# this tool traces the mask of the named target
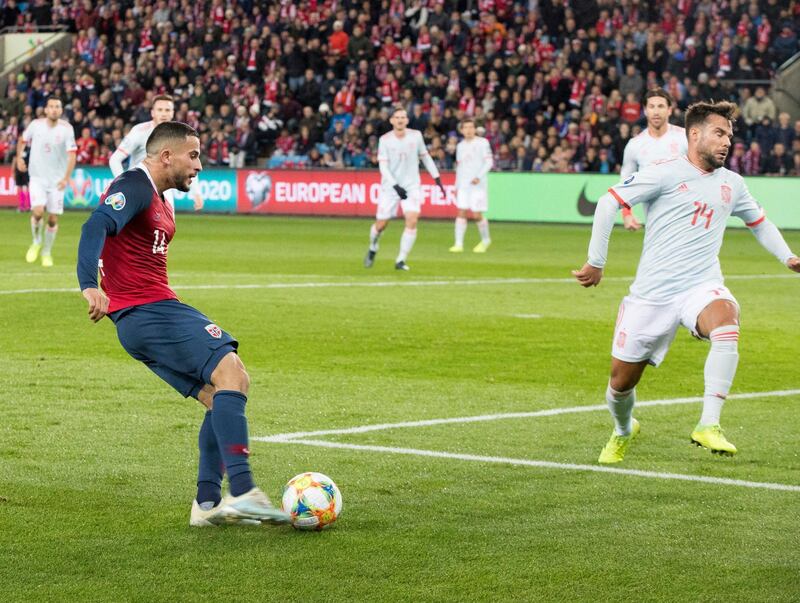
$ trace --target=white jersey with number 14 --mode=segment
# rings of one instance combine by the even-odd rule
[[[630,289],[631,294],[652,301],[666,301],[704,282],[723,281],[718,257],[727,221],[731,215],[738,217],[751,227],[758,225],[765,217],[762,208],[750,194],[742,177],[723,167],[705,173],[683,156],[677,159],[656,163],[628,177],[608,190],[623,208],[644,203],[648,217],[648,224],[636,277]]]

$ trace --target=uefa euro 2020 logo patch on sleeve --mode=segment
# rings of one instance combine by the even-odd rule
[[[125,195],[121,192],[117,192],[106,197],[104,203],[112,207],[116,211],[120,211],[125,207],[126,201]]]

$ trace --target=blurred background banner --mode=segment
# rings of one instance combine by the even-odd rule
[[[247,213],[266,214],[374,217],[380,188],[380,173],[376,170],[291,170],[209,169],[202,172],[195,187],[204,201],[203,213]],[[572,223],[591,223],[597,199],[618,181],[618,176],[595,174],[544,174],[491,172],[489,176],[489,219],[502,221]],[[800,180],[795,178],[749,177],[745,180],[751,193],[764,207],[769,218],[780,228],[800,229]],[[65,209],[89,209],[96,206],[103,192],[113,179],[107,167],[80,166],[75,169],[65,195]],[[423,217],[451,219],[456,215],[454,177],[452,172],[442,172],[442,179],[448,195],[445,199],[428,175],[422,174]],[[16,207],[18,202],[11,166],[0,166],[0,207]],[[175,192],[177,212],[193,212],[192,193]],[[729,226],[743,227],[741,220],[732,218]],[[642,207],[634,207],[634,213],[644,220]]]

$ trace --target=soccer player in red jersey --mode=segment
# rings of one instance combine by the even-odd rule
[[[185,397],[196,397],[207,409],[199,434],[200,453],[197,496],[192,506],[190,526],[207,526],[225,524],[287,523],[290,516],[272,505],[264,493],[254,485],[249,463],[247,421],[244,412],[250,379],[237,353],[238,342],[199,311],[179,301],[167,282],[167,248],[176,231],[173,210],[164,197],[164,191],[174,188],[186,192],[201,170],[199,134],[187,124],[171,121],[157,125],[147,140],[145,160],[136,168],[124,172],[111,183],[94,212],[83,226],[78,255],[78,277],[83,295],[89,305],[89,316],[95,323],[107,315],[114,322],[120,342],[128,353],[146,365]],[[231,495],[221,497],[222,466],[228,474]],[[97,282],[98,265],[101,277],[101,291]]]

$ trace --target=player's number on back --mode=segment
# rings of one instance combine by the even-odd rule
[[[695,201],[694,204],[696,208],[693,214],[691,225],[694,226],[698,223],[698,219],[705,218],[705,224],[704,228],[707,230],[709,228],[714,211],[714,209],[709,209],[706,203]]]
[[[167,252],[166,236],[165,232],[155,229],[154,232],[154,240],[152,248],[152,253],[165,255]]]

